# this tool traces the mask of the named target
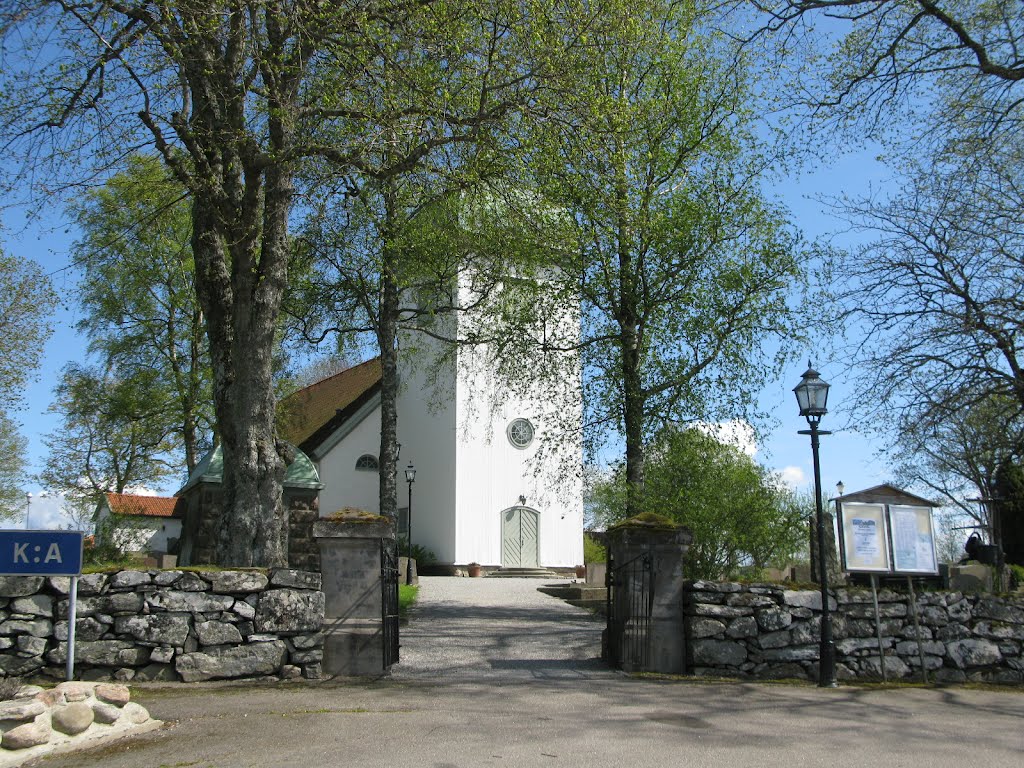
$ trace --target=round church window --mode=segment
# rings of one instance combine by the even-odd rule
[[[534,427],[527,419],[517,418],[510,423],[507,429],[507,434],[510,442],[516,447],[520,449],[524,449],[530,445],[534,437]]]

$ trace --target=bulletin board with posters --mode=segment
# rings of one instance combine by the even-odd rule
[[[890,525],[894,571],[898,573],[915,574],[934,574],[938,572],[933,529],[932,512],[929,507],[904,505],[888,505]]]
[[[888,519],[886,513],[886,505],[863,503],[844,503],[839,506],[839,519],[840,549],[843,561],[843,570],[852,572],[891,573],[893,569],[889,553],[888,538]]]

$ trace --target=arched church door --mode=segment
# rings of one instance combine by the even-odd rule
[[[502,566],[508,568],[535,568],[539,566],[539,512],[525,507],[513,507],[502,512]]]

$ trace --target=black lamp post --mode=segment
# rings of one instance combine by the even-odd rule
[[[818,551],[818,572],[822,605],[819,660],[819,687],[836,687],[835,652],[829,603],[825,529],[822,502],[819,455],[819,435],[832,433],[818,429],[821,418],[827,411],[826,404],[830,385],[824,381],[809,363],[808,369],[802,376],[802,380],[794,389],[800,409],[800,415],[807,419],[810,430],[800,430],[798,434],[810,434],[812,446],[816,511]]]
[[[415,481],[416,471],[411,462],[405,470],[405,476],[408,486],[407,528],[408,543],[407,560],[406,585],[410,585],[413,581],[412,574],[412,566],[413,558],[411,529],[412,513],[412,486]]]

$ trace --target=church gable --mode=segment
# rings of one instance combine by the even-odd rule
[[[311,455],[322,453],[318,449],[350,419],[379,397],[381,377],[380,358],[374,358],[299,390],[283,399],[279,405],[278,416],[278,432],[281,437]]]

